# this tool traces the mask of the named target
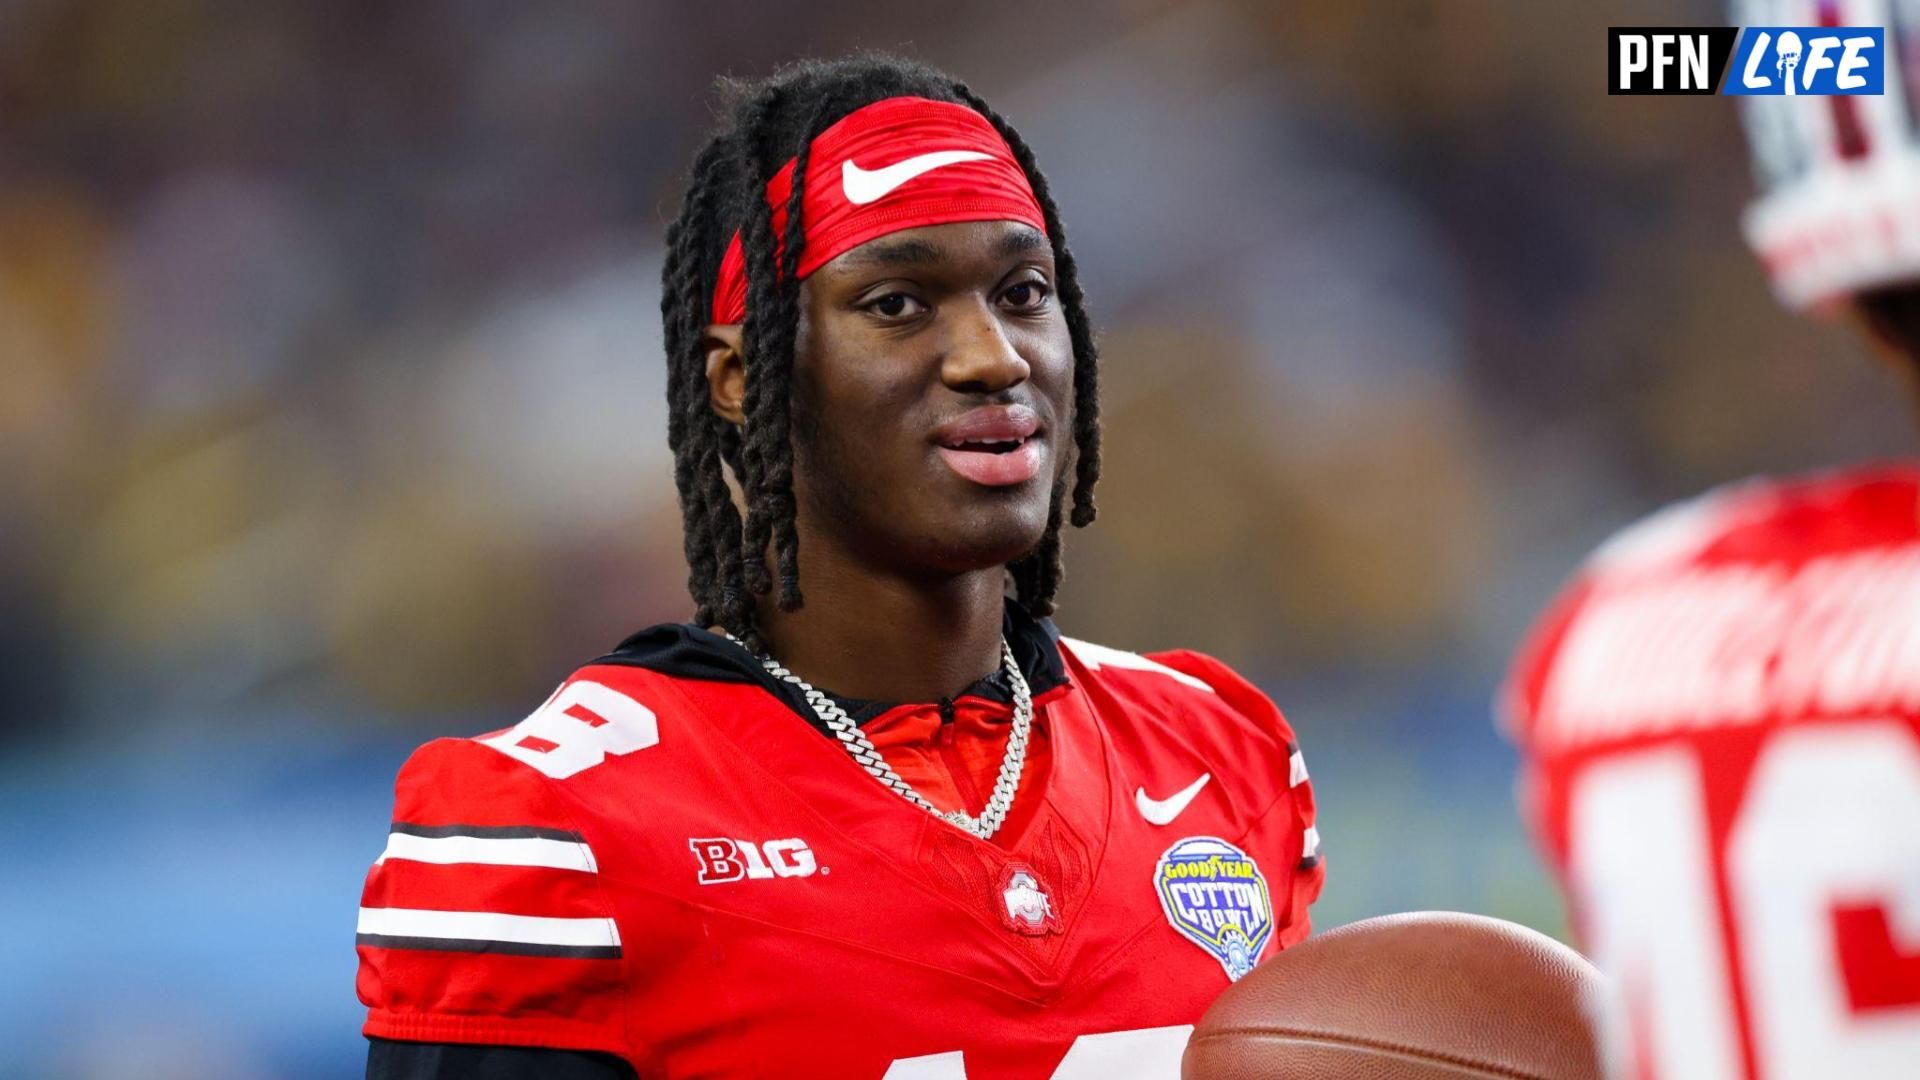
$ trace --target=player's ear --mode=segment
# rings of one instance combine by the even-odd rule
[[[742,347],[742,324],[710,324],[703,333],[710,406],[715,414],[736,426],[744,423],[745,374]]]

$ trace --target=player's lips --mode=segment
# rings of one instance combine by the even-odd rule
[[[949,421],[934,432],[934,442],[947,465],[964,478],[985,486],[1003,487],[1024,483],[1040,473],[1046,453],[1037,413],[1026,405],[981,406]]]

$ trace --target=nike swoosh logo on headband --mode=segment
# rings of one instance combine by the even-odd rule
[[[992,155],[980,151],[948,150],[915,155],[880,169],[869,171],[858,166],[850,159],[843,162],[842,177],[843,190],[848,201],[856,205],[864,205],[879,200],[908,181],[935,169],[961,162],[991,159]]]

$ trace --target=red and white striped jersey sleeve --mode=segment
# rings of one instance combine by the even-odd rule
[[[370,1009],[364,1034],[398,1040],[540,1046],[627,1054],[621,1009],[622,955],[620,936],[600,880],[595,853],[545,776],[527,764],[478,740],[441,738],[416,751],[398,774],[394,818],[386,845],[367,877],[357,923],[358,995]]]

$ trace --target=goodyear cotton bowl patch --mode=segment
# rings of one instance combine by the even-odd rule
[[[1176,930],[1221,962],[1230,980],[1237,981],[1253,968],[1275,927],[1267,882],[1252,858],[1237,847],[1217,838],[1200,836],[1184,838],[1173,845],[1159,858],[1154,871],[1154,886],[1168,920]]]

